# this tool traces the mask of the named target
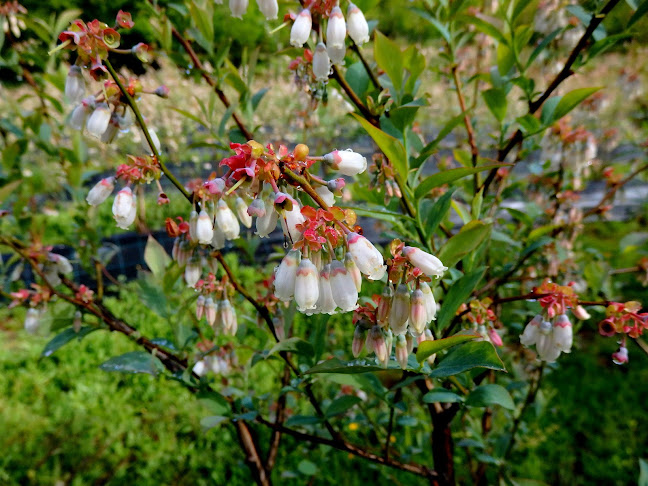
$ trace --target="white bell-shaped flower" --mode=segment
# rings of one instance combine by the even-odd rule
[[[350,36],[356,44],[361,45],[369,41],[369,26],[362,11],[357,6],[350,2],[347,11],[347,29]]]
[[[424,333],[428,319],[427,320],[428,315],[425,303],[425,298],[422,289],[415,289],[411,294],[411,303],[410,308],[409,323],[412,330],[417,335]]]
[[[315,308],[317,302],[319,297],[319,273],[313,263],[307,258],[303,258],[300,263],[297,270],[294,295],[298,310],[302,312]]]
[[[294,295],[297,269],[300,261],[301,253],[297,250],[291,250],[282,260],[275,272],[274,281],[274,293],[276,297],[285,302],[290,301]]]
[[[348,272],[344,264],[337,260],[333,260],[331,264],[331,278],[330,283],[333,299],[337,305],[344,313],[358,308],[358,291],[352,277]]]
[[[543,320],[541,315],[536,315],[526,326],[523,333],[520,337],[521,344],[527,347],[536,344],[537,339],[539,330],[539,326],[542,324]]]
[[[324,82],[328,80],[329,75],[330,71],[330,61],[328,53],[325,44],[321,42],[316,45],[315,53],[313,55],[312,65],[313,73],[315,77],[316,81]]]
[[[124,187],[117,195],[113,203],[112,210],[114,217],[119,228],[126,229],[133,223],[136,216],[136,198],[129,187]]]
[[[315,189],[315,191],[322,199],[328,206],[334,206],[335,204],[335,195],[325,186],[320,186]]]
[[[334,47],[327,44],[327,50],[331,64],[335,65],[340,66],[344,65],[344,61],[346,53],[346,46],[338,47]]]
[[[232,17],[241,18],[245,14],[248,7],[248,0],[229,0],[229,6],[231,13]]]
[[[201,270],[200,260],[194,260],[188,262],[185,268],[184,277],[188,287],[194,288],[201,276]]]
[[[98,103],[91,115],[87,118],[86,127],[87,131],[96,138],[101,138],[101,137],[108,127],[112,114],[110,109],[106,103]]]
[[[407,340],[405,334],[401,334],[396,336],[395,354],[396,360],[400,366],[403,370],[407,368],[408,360],[409,352],[408,354]]]
[[[410,292],[405,284],[400,284],[397,288],[396,292],[392,301],[389,317],[389,326],[396,335],[402,334],[406,332],[408,324],[408,320],[410,315]]]
[[[229,240],[238,238],[240,233],[240,225],[233,211],[229,207],[224,200],[221,199],[218,203],[216,214],[216,222],[218,226],[222,231],[227,239]]]
[[[308,40],[310,36],[312,27],[312,17],[309,9],[303,9],[298,15],[291,29],[290,40],[290,44],[295,47],[302,47]]]
[[[95,105],[95,100],[93,96],[89,96],[91,97],[84,98],[75,108],[72,112],[68,121],[68,125],[73,129],[78,130],[82,130],[86,124],[89,115],[93,112]]]
[[[572,325],[569,319],[564,313],[556,317],[553,327],[553,341],[555,346],[563,352],[570,353],[573,340],[573,330]]]
[[[205,210],[202,210],[198,216],[196,224],[196,233],[195,235],[198,243],[206,245],[211,244],[214,235],[212,218],[209,215]]]
[[[346,23],[342,12],[339,6],[337,6],[332,9],[328,19],[327,30],[327,44],[332,47],[337,48],[342,48],[345,44],[346,30]]]
[[[278,4],[277,0],[257,0],[258,7],[262,14],[265,16],[266,20],[272,20],[277,18],[278,12]]]
[[[405,246],[402,253],[407,257],[411,264],[420,269],[425,274],[430,277],[434,276],[440,278],[447,269],[438,258],[417,248],[413,247]]]
[[[436,319],[437,306],[432,290],[427,282],[421,282],[419,286],[423,294],[427,316],[427,322],[429,322]]]
[[[72,103],[80,102],[83,98],[86,90],[85,81],[80,66],[72,65],[66,78],[65,87],[65,97]]]
[[[248,212],[248,206],[246,202],[241,197],[237,197],[235,204],[236,214],[243,225],[247,228],[251,228],[252,224],[252,217]]]
[[[361,291],[362,281],[362,276],[360,271],[358,267],[353,259],[351,254],[348,251],[345,255],[344,264],[346,268],[353,280],[357,289],[358,293]]]
[[[114,189],[114,177],[109,177],[101,180],[90,190],[86,198],[86,200],[90,205],[95,206],[99,205],[107,199],[110,195]]]
[[[329,314],[329,315],[334,314],[337,306],[332,292],[333,288],[333,282],[332,277],[331,264],[325,264],[320,272],[319,285],[319,295],[316,307],[320,313]]]
[[[297,199],[291,198],[292,202],[292,209],[289,211],[285,209],[282,221],[282,226],[285,225],[284,229],[288,234],[293,243],[302,240],[302,232],[297,227],[297,225],[304,223],[306,219],[301,212],[301,207]]]
[[[41,322],[41,316],[39,310],[30,307],[27,311],[24,323],[24,330],[30,334],[35,334],[38,330],[40,326]]]
[[[325,155],[323,160],[327,163],[331,165],[331,168],[347,176],[354,176],[364,172],[367,167],[367,162],[365,157],[349,149],[342,151],[337,150]]]
[[[365,237],[354,232],[347,234],[347,241],[350,254],[361,272],[372,280],[378,280],[382,278],[386,272],[386,268],[382,254]]]

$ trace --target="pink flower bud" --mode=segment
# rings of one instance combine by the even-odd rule
[[[308,258],[303,258],[300,263],[297,270],[295,284],[295,302],[300,313],[310,309],[314,309],[319,297],[319,275],[315,266]]]
[[[278,5],[277,0],[257,0],[258,7],[262,14],[265,16],[266,20],[272,20],[277,18],[278,12]]]
[[[614,364],[621,365],[627,363],[629,360],[628,351],[626,347],[624,346],[620,346],[620,347],[616,352],[612,354],[612,357]]]
[[[199,321],[201,319],[204,313],[205,307],[205,298],[203,295],[199,295],[197,299],[196,306],[196,317]]]
[[[213,326],[216,320],[217,308],[212,298],[210,297],[206,299],[204,308],[205,316],[208,325]]]
[[[302,47],[308,40],[310,36],[312,27],[312,19],[310,9],[303,9],[296,18],[291,29],[290,44],[295,47]]]
[[[142,63],[147,63],[151,62],[152,58],[152,54],[150,46],[144,43],[140,42],[131,48],[131,53],[135,55]]]
[[[114,189],[114,177],[109,177],[103,179],[96,184],[89,192],[86,198],[86,200],[90,205],[95,206],[99,205],[107,199]]]
[[[352,345],[352,353],[355,358],[358,358],[361,353],[363,348],[365,345],[366,338],[366,334],[360,325],[356,325],[353,338]]]
[[[354,152],[349,149],[342,151],[336,150],[324,156],[323,160],[327,163],[331,165],[332,169],[336,170],[345,175],[352,176],[362,173],[366,170],[367,164],[366,158],[360,154]]]
[[[424,333],[427,322],[428,324],[424,295],[421,289],[416,289],[411,294],[411,300],[409,320],[410,328],[418,335]]]
[[[111,119],[112,114],[111,111],[106,103],[98,103],[93,112],[88,118],[86,125],[87,131],[96,138],[100,138],[107,129]]]
[[[65,95],[71,103],[76,103],[81,101],[85,94],[86,88],[81,68],[73,64],[70,69],[66,78],[65,87]]]
[[[393,297],[394,293],[391,284],[387,283],[382,292],[380,300],[377,307],[376,314],[376,321],[381,327],[385,327],[389,321],[389,316],[392,304]]]
[[[370,347],[373,353],[374,352],[377,358],[381,363],[389,359],[389,356],[387,352],[387,348],[384,336],[381,327],[375,326],[369,331],[369,335],[367,339],[367,343],[371,342],[372,343],[367,345],[368,351]]]
[[[369,41],[369,27],[362,11],[357,6],[350,2],[347,11],[347,18],[348,20],[347,27],[349,35],[357,45],[361,45]]]
[[[489,327],[488,330],[488,336],[491,343],[495,346],[502,346],[503,342],[501,337],[496,331],[493,327]]]
[[[398,286],[392,302],[389,318],[389,326],[396,335],[406,333],[410,312],[410,294],[406,284],[400,284]]]
[[[330,285],[333,298],[338,307],[344,312],[347,312],[358,308],[358,292],[352,276],[348,272],[343,264],[337,260],[333,260],[331,264],[331,281]]]
[[[526,326],[523,333],[520,337],[521,344],[527,347],[536,344],[539,328],[543,320],[541,315],[536,315]]]
[[[353,259],[361,272],[366,275],[372,280],[379,280],[384,276],[386,269],[382,254],[364,237],[354,232],[347,234],[347,242],[349,247],[349,251]]]
[[[350,253],[347,252],[345,255],[344,263],[347,270],[351,276],[355,284],[357,291],[360,292],[362,283],[362,277],[361,273],[359,269],[355,263]]]
[[[333,292],[333,281],[331,277],[332,272],[332,268],[331,264],[325,264],[320,272],[319,285],[319,295],[316,307],[321,313],[330,314],[328,315],[334,314],[337,307]]]
[[[248,206],[244,200],[240,197],[237,197],[235,204],[236,213],[239,219],[243,225],[247,228],[251,228],[252,224],[252,217],[248,213]]]
[[[555,346],[562,352],[569,353],[571,349],[573,340],[573,332],[572,325],[568,318],[565,314],[562,314],[557,317],[553,327],[553,341]]]
[[[300,257],[300,252],[296,250],[289,251],[275,271],[274,284],[274,293],[276,297],[283,301],[290,301],[293,297],[295,289],[296,275]]]
[[[240,225],[233,211],[228,206],[222,198],[218,203],[216,214],[216,222],[218,226],[222,231],[227,239],[229,240],[238,238],[240,233]]]
[[[572,309],[572,312],[575,317],[580,320],[586,320],[591,318],[591,315],[587,312],[583,306],[579,305],[576,306],[576,307]]]
[[[245,14],[248,7],[248,0],[229,0],[229,9],[230,7],[232,17],[237,18],[241,18]]]
[[[161,85],[155,89],[154,94],[162,98],[168,98],[170,92],[169,88],[165,85]]]
[[[196,284],[200,278],[201,274],[201,266],[199,262],[191,261],[187,263],[185,268],[184,277],[188,287],[194,288]]]
[[[396,337],[395,355],[396,359],[400,366],[403,370],[407,368],[409,354],[407,348],[407,341],[405,335],[401,334]]]
[[[205,210],[202,210],[198,216],[196,223],[195,234],[198,243],[206,245],[211,243],[214,235],[212,219]]]
[[[430,277],[434,276],[440,278],[447,269],[438,258],[417,248],[413,247],[405,246],[402,253],[406,256],[412,265],[419,268],[423,273]]]
[[[385,368],[387,367],[392,351],[393,346],[394,342],[394,335],[390,329],[384,330],[385,338],[386,356],[384,360],[380,360],[380,364]]]
[[[346,29],[346,23],[341,10],[339,6],[337,6],[332,9],[328,19],[327,30],[327,44],[335,48],[341,48],[345,45]]]
[[[209,191],[209,193],[220,197],[225,189],[226,185],[225,181],[221,178],[215,178],[208,181],[204,183],[204,187]]]

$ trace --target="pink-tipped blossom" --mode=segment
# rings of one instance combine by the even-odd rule
[[[205,300],[205,309],[204,307],[205,317],[208,325],[213,326],[216,321],[217,311],[217,307],[212,298],[210,297]]]
[[[528,347],[536,344],[538,334],[539,330],[539,326],[542,324],[543,320],[541,315],[536,315],[526,326],[523,333],[520,337],[521,344]]]
[[[302,47],[308,40],[310,36],[312,27],[312,17],[309,9],[303,9],[298,15],[291,29],[290,40],[290,44],[295,47]]]
[[[490,341],[494,346],[498,346],[498,347],[503,345],[503,342],[501,337],[493,327],[489,327],[488,330],[488,336]]]
[[[411,299],[409,321],[410,326],[417,335],[421,334],[425,331],[426,325],[428,322],[424,295],[421,289],[415,289],[411,294]]]
[[[436,319],[437,306],[432,290],[427,282],[420,282],[420,288],[423,294],[427,316],[427,321],[428,323]]]
[[[356,325],[353,338],[352,345],[352,353],[355,358],[358,358],[362,352],[363,347],[365,346],[365,342],[367,338],[366,333],[360,325]]]
[[[240,234],[240,225],[233,211],[229,207],[225,201],[221,199],[218,203],[216,214],[216,222],[218,226],[222,231],[227,239],[230,240],[238,238]]]
[[[316,308],[319,313],[330,314],[328,315],[334,314],[337,306],[332,289],[333,291],[332,270],[331,264],[324,265],[319,274],[319,294]],[[317,269],[317,264],[315,264],[315,265]]]
[[[405,246],[402,252],[404,256],[406,256],[412,265],[418,268],[427,276],[440,278],[448,268],[444,266],[438,258],[417,248],[413,247]]]
[[[184,277],[187,284],[187,287],[194,288],[196,284],[200,278],[202,269],[199,261],[189,261],[186,265],[184,273]]]
[[[200,320],[204,314],[205,306],[205,298],[203,295],[199,295],[197,299],[196,306],[196,319]]]
[[[372,280],[378,280],[382,278],[386,272],[386,268],[382,254],[365,237],[353,232],[347,235],[347,241],[350,254],[361,272]]]
[[[293,298],[295,290],[295,285],[297,269],[299,264],[300,256],[300,252],[296,250],[289,251],[275,271],[274,282],[274,293],[276,297],[283,301],[289,301]]]
[[[629,360],[628,351],[626,347],[622,345],[616,352],[612,354],[612,357],[614,364],[621,365],[627,363]]]
[[[93,112],[95,105],[95,98],[91,95],[90,97],[84,98],[75,108],[72,112],[68,121],[68,125],[73,129],[78,130],[82,130],[86,124],[89,115]]]
[[[337,305],[343,312],[347,312],[356,309],[358,305],[358,292],[352,276],[348,272],[344,264],[334,259],[331,264],[330,271],[331,276],[330,285],[333,299]]]
[[[263,218],[266,214],[266,208],[265,203],[262,198],[258,197],[253,200],[247,208],[247,214],[251,217]]]
[[[360,271],[358,267],[352,257],[350,253],[346,252],[344,260],[344,264],[346,268],[354,282],[357,290],[359,292],[361,291],[362,281],[362,276]]]
[[[319,297],[319,273],[317,269],[310,259],[306,258],[302,258],[297,270],[295,282],[295,286],[294,295],[298,310],[302,312],[315,308],[317,302]]]
[[[114,189],[114,177],[109,177],[103,179],[96,184],[89,192],[85,200],[92,206],[97,206],[106,200],[110,195]]]
[[[348,33],[351,38],[357,45],[361,45],[369,41],[369,26],[362,11],[357,6],[350,2],[347,11],[347,27]]]
[[[395,355],[396,360],[402,369],[404,370],[407,368],[409,352],[408,354],[407,341],[405,335],[401,334],[397,336],[396,335]]]
[[[388,325],[391,308],[394,294],[393,289],[390,283],[387,283],[383,289],[380,300],[377,307],[376,312],[376,322],[382,327]]]
[[[227,335],[233,336],[236,334],[238,327],[238,323],[235,309],[233,307],[228,299],[226,299],[219,302],[217,309],[218,315],[219,313],[218,320],[222,326],[223,332]]]
[[[591,316],[582,305],[578,305],[572,309],[572,312],[575,317],[580,320],[586,320],[591,318]]]
[[[410,316],[410,294],[409,290],[405,284],[400,284],[397,288],[396,292],[392,301],[389,317],[389,326],[396,335],[405,333],[408,325],[408,320]]]
[[[119,228],[126,229],[133,223],[136,216],[136,198],[129,186],[119,191],[113,203],[112,210],[116,223]]]
[[[323,159],[326,163],[330,164],[331,168],[347,176],[354,176],[363,173],[367,167],[367,162],[365,157],[348,149],[343,151],[337,150],[325,155]]]
[[[563,352],[568,353],[571,351],[573,336],[573,332],[572,325],[568,318],[565,314],[561,314],[556,319],[553,326],[553,337],[554,345]]]
[[[226,181],[221,178],[215,178],[208,181],[204,183],[204,187],[208,190],[210,194],[218,196],[222,195],[224,191],[226,186]]]
[[[328,21],[326,34],[327,36],[327,44],[335,48],[342,48],[345,44],[346,30],[346,23],[342,11],[338,5],[331,10]]]

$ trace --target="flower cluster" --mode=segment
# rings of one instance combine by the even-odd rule
[[[6,34],[11,33],[15,38],[19,38],[21,35],[21,31],[26,29],[26,25],[21,15],[27,14],[27,9],[16,0],[10,1],[0,5],[0,23],[2,23],[4,33]]]
[[[389,361],[393,345],[395,344],[395,359],[404,370],[407,365],[408,357],[413,351],[415,339],[418,344],[424,341],[434,339],[428,326],[436,317],[437,305],[429,283],[432,277],[440,278],[447,269],[438,258],[417,248],[406,246],[398,240],[394,240],[391,245],[392,258],[387,260],[388,272],[388,279],[381,295],[373,297],[373,301],[357,309],[354,315],[355,332],[352,347],[353,356],[358,357],[364,348],[370,353],[374,353],[379,363],[386,368]]]
[[[235,335],[238,328],[237,316],[235,310],[227,296],[227,288],[225,278],[222,282],[217,282],[214,273],[209,273],[206,278],[197,280],[193,286],[199,293],[196,304],[196,317],[199,321],[204,316],[208,324],[214,331],[217,335],[222,333],[231,336]],[[185,272],[185,278],[192,282],[195,278],[200,276],[200,266],[196,265],[192,263],[188,263]],[[191,275],[187,275],[188,271]]]
[[[569,309],[576,318],[582,320],[590,319],[590,316],[578,302],[578,298],[571,283],[565,286],[561,286],[546,279],[539,287],[534,289],[534,293],[543,296],[538,300],[543,309],[543,313],[535,316],[526,326],[520,338],[520,342],[526,347],[535,345],[541,361],[554,362],[563,353],[570,353],[573,340],[573,330],[571,322],[566,314]]]
[[[634,301],[630,301],[623,303],[613,302],[608,305],[606,309],[606,318],[600,322],[598,327],[600,335],[611,337],[619,334],[623,335],[620,341],[620,347],[618,351],[613,354],[613,361],[617,364],[622,364],[628,361],[628,352],[626,346],[626,336],[633,338],[637,338],[643,334],[644,329],[648,328],[648,312],[641,313],[641,303]]]
[[[489,297],[481,300],[475,299],[471,301],[468,305],[462,304],[458,311],[472,326],[474,330],[480,334],[483,338],[496,346],[502,346],[503,342],[501,336],[496,332],[495,325],[501,326],[494,311],[490,307],[493,301]]]

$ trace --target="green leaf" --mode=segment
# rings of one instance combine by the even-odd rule
[[[355,117],[390,161],[394,168],[397,174],[403,177],[407,177],[408,169],[408,163],[404,146],[400,141],[377,128],[364,118],[354,113],[350,114]]]
[[[495,118],[501,123],[506,116],[507,106],[507,99],[505,91],[501,89],[492,88],[482,92],[485,101],[487,106]]]
[[[309,476],[314,476],[318,471],[318,466],[310,460],[304,459],[298,463],[297,467],[298,471],[304,475]]]
[[[131,373],[135,374],[140,373],[146,373],[155,376],[164,368],[160,360],[147,352],[143,351],[133,351],[110,359],[100,365],[100,369],[111,372]]]
[[[416,354],[416,358],[418,362],[422,362],[430,356],[443,350],[474,339],[480,338],[482,335],[474,334],[457,334],[447,338],[439,339],[432,341],[423,341],[418,347]]]
[[[280,352],[290,352],[307,356],[313,356],[313,347],[311,343],[302,339],[298,337],[293,337],[281,341],[273,346],[270,351],[268,355],[269,356],[276,354]]]
[[[364,216],[393,223],[408,221],[413,221],[413,219],[406,215],[388,210],[383,207],[375,205],[368,205],[368,207],[349,207],[345,206],[344,208],[353,210],[358,216]]]
[[[542,123],[542,125],[547,126],[551,125],[555,119],[554,116],[554,112],[559,102],[560,102],[561,96],[554,96],[556,97],[551,97],[546,100],[543,105],[540,119]]]
[[[171,259],[161,244],[154,239],[152,235],[149,234],[144,252],[144,259],[149,268],[156,277],[163,277],[166,268],[171,261]]]
[[[329,418],[342,414],[346,412],[354,406],[362,401],[360,398],[354,395],[344,395],[331,402],[331,403],[327,408],[325,412],[326,417]]]
[[[419,166],[431,155],[435,152],[438,145],[455,127],[463,122],[465,113],[461,113],[450,120],[445,124],[435,139],[426,145],[420,153],[416,160],[415,165]]]
[[[511,69],[515,63],[515,59],[513,51],[505,44],[500,43],[497,47],[496,51],[497,61],[497,67],[499,72],[501,76],[507,76]]]
[[[420,219],[425,221],[425,233],[428,237],[431,237],[449,210],[451,205],[452,197],[457,188],[450,188],[447,192],[440,197],[434,204],[429,211],[420,214]]]
[[[493,405],[498,405],[511,410],[515,409],[514,403],[508,391],[500,385],[494,384],[487,384],[475,388],[466,399],[466,405],[473,407],[487,407]]]
[[[459,232],[451,237],[441,249],[437,257],[442,261],[444,265],[450,268],[472,251],[476,249],[489,235],[492,226],[489,224],[487,225],[477,219],[463,226]]]
[[[375,364],[374,359],[360,359],[352,361],[344,361],[337,358],[333,358],[321,362],[306,371],[305,374],[327,373],[354,374],[365,373],[379,371],[384,371],[385,369]],[[393,360],[389,364],[387,369],[401,370],[400,366]]]
[[[530,114],[525,115],[517,118],[516,121],[520,126],[523,133],[528,136],[536,133],[542,129],[542,126],[539,120],[534,116]]]
[[[464,401],[464,398],[457,394],[448,390],[442,389],[434,389],[426,393],[422,398],[424,403],[460,403]]]
[[[440,172],[427,177],[416,187],[415,194],[415,198],[419,199],[427,195],[432,189],[479,172],[508,166],[511,164],[492,164],[487,166],[456,168]]]
[[[485,267],[481,267],[470,273],[466,274],[451,286],[447,294],[444,299],[436,321],[437,330],[440,331],[446,328],[450,323],[460,305],[467,301],[473,291],[481,279],[485,271]]]
[[[563,30],[562,28],[558,28],[552,32],[546,37],[538,45],[534,50],[527,61],[526,68],[528,68],[532,63],[541,53]]]
[[[477,367],[491,369],[498,371],[506,371],[503,364],[494,347],[491,343],[484,341],[466,343],[456,348],[434,368],[430,374],[430,377],[441,378],[458,374]]]
[[[98,327],[90,326],[84,326],[77,332],[71,327],[64,330],[47,343],[41,354],[42,357],[47,357],[52,355],[56,351],[76,338],[79,340],[79,341],[92,332],[99,329]]]
[[[226,416],[230,415],[231,411],[230,405],[225,397],[219,393],[213,390],[198,393],[199,402],[211,413],[216,416]]]
[[[422,9],[418,8],[411,8],[410,10],[414,12],[421,17],[429,22],[439,33],[448,44],[451,44],[452,40],[451,35],[446,25],[445,25],[426,11]]]
[[[374,57],[378,66],[387,74],[396,92],[400,92],[402,86],[403,66],[403,56],[399,46],[393,41],[389,39],[383,34],[376,30],[374,40]]]
[[[626,29],[631,27],[645,15],[648,11],[648,0],[644,0],[638,7],[630,18],[626,27]]]
[[[8,198],[22,183],[22,179],[18,179],[8,183],[1,187],[0,188],[0,203],[6,202]]]
[[[360,61],[348,67],[345,74],[345,79],[354,92],[357,94],[360,99],[364,99],[364,95],[369,86],[370,80],[369,76],[364,66]]]
[[[224,416],[220,415],[216,415],[214,416],[210,416],[202,418],[200,422],[203,432],[205,432],[215,427],[216,427],[229,420],[229,417]]]
[[[467,16],[462,16],[462,20],[474,25],[478,30],[484,33],[488,36],[494,38],[500,45],[507,46],[509,42],[503,33],[503,28],[496,26],[481,18],[474,15]],[[503,75],[507,73],[501,73]]]
[[[562,96],[554,110],[552,116],[553,122],[558,120],[567,114],[592,94],[601,89],[601,87],[591,87],[589,88],[582,88],[573,90],[563,96]]]

